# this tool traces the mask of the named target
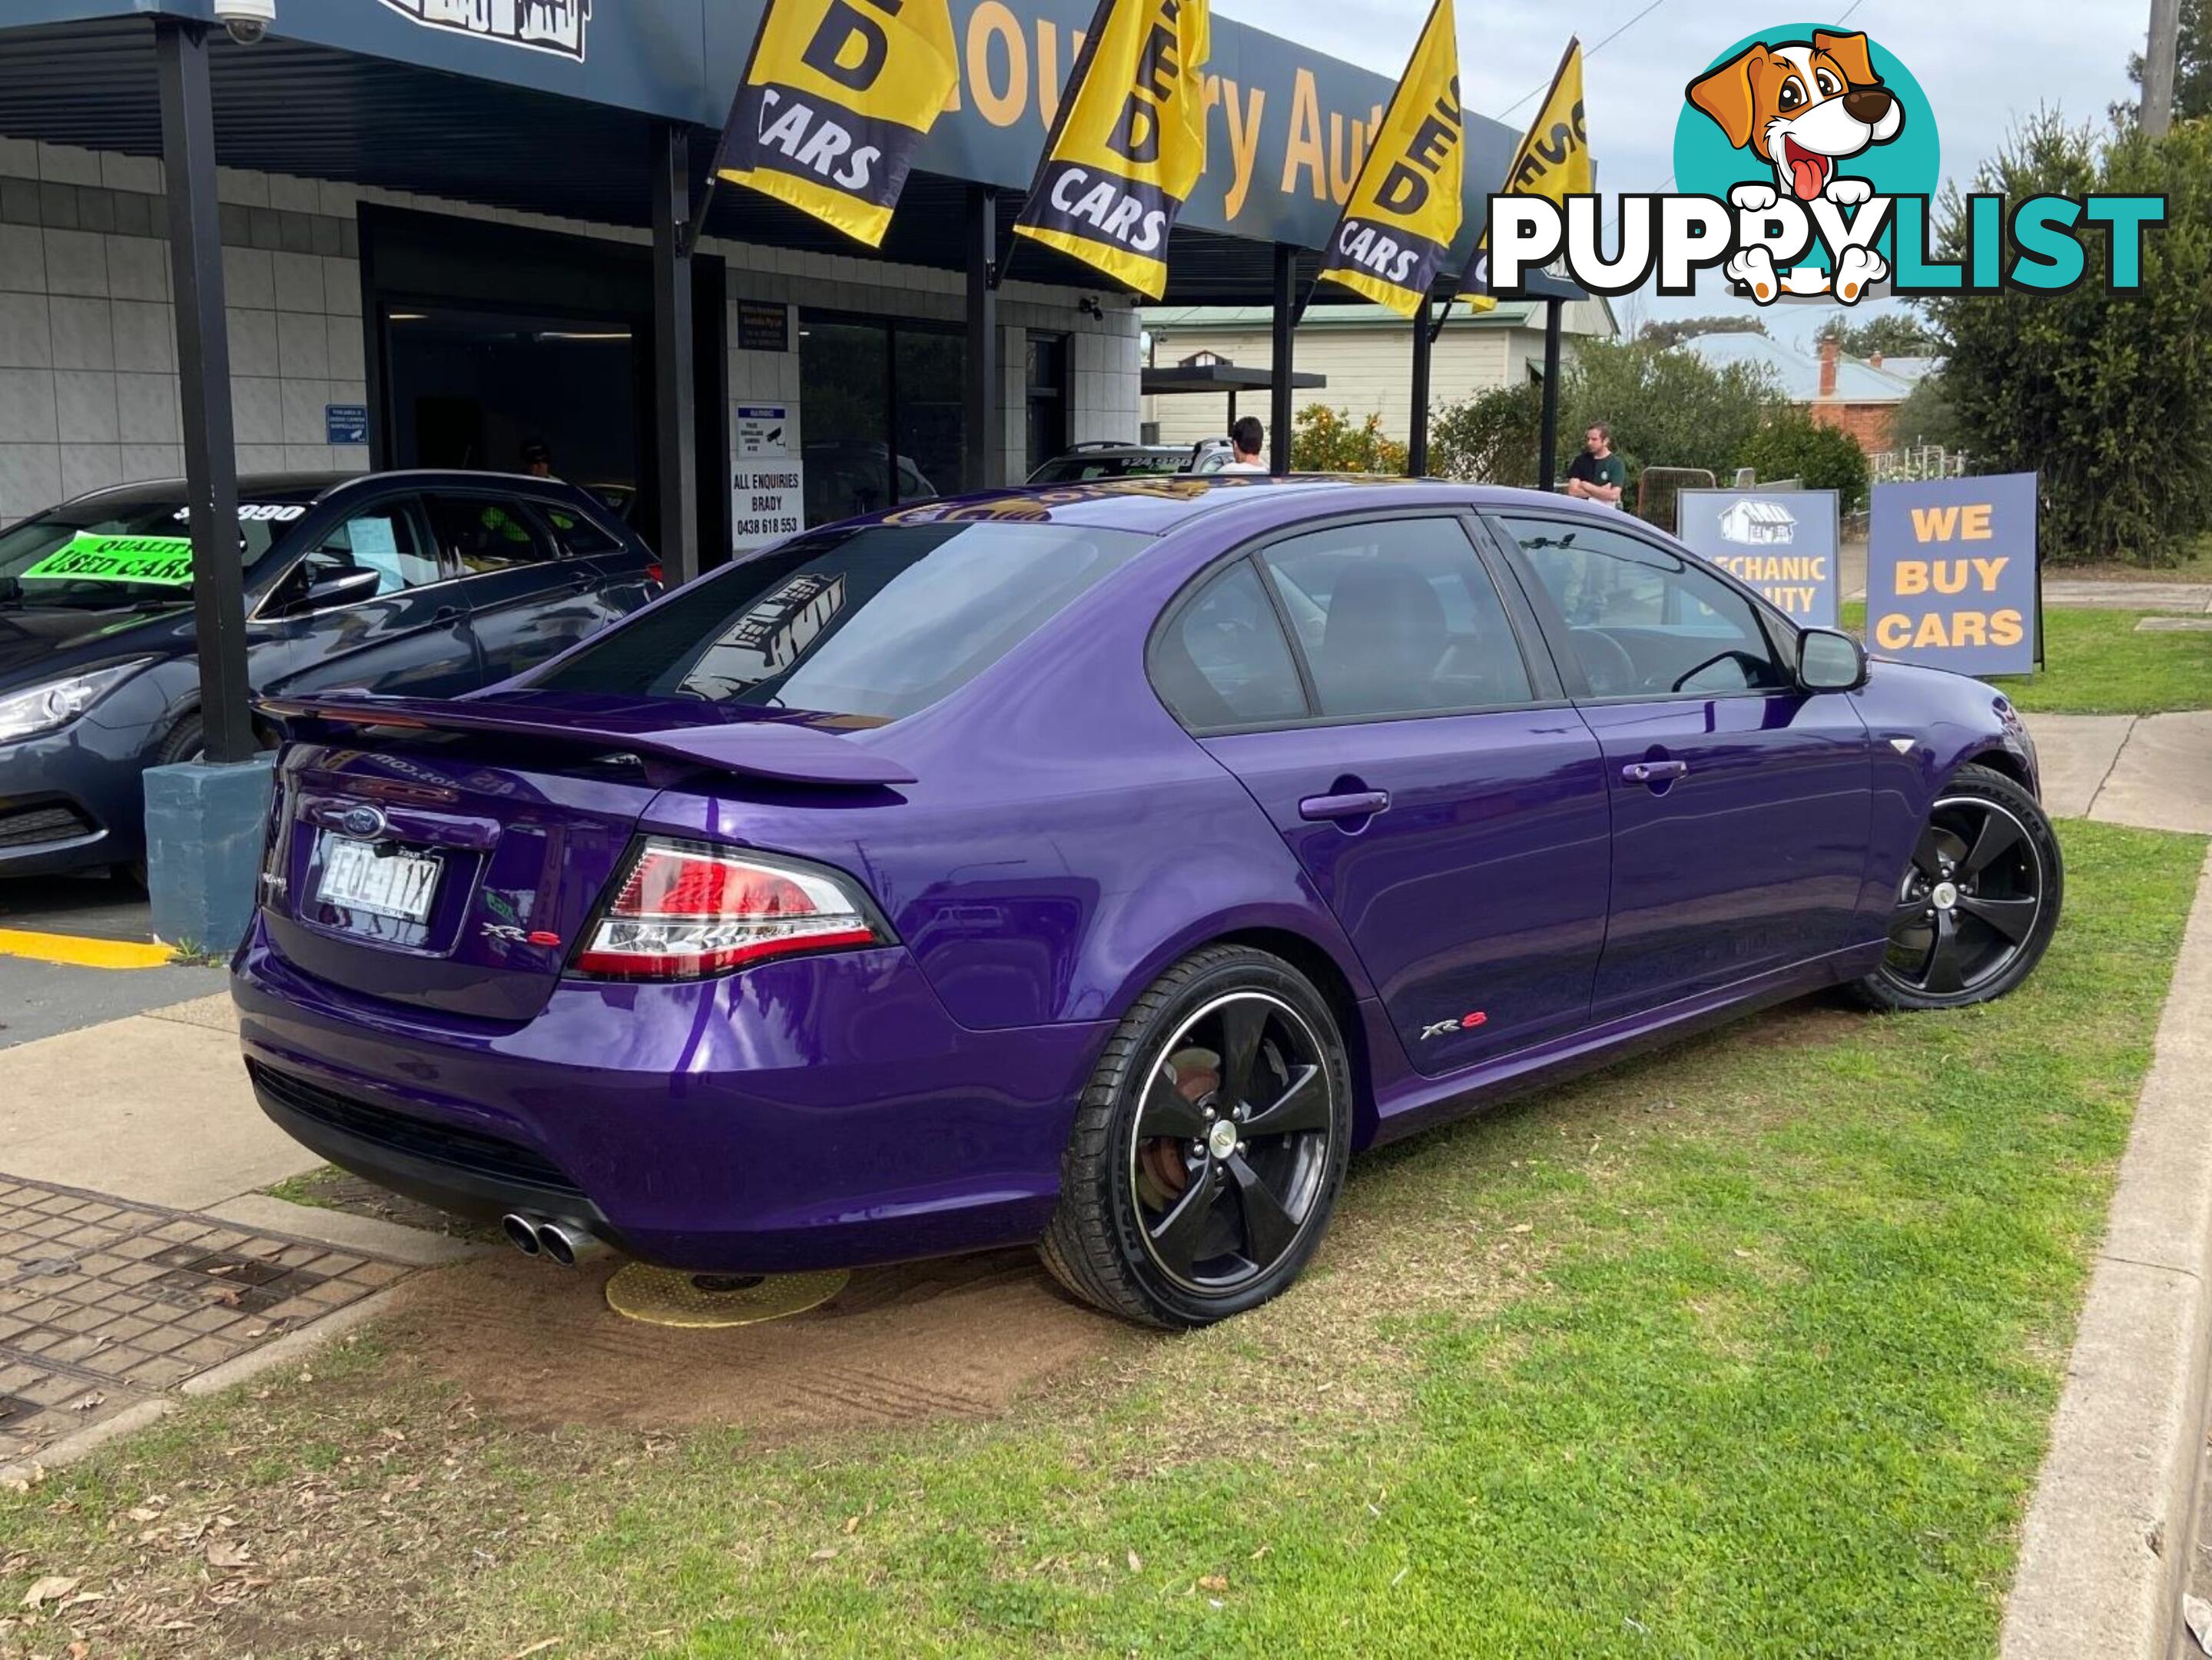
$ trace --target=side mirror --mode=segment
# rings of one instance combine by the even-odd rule
[[[296,612],[319,610],[355,604],[377,596],[383,581],[379,571],[366,568],[349,568],[328,575],[309,586],[290,609]]]
[[[1868,666],[1864,650],[1856,640],[1838,630],[1814,627],[1801,634],[1797,674],[1798,685],[1808,692],[1849,691],[1858,689],[1867,679]]]

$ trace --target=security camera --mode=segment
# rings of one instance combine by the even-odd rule
[[[224,26],[231,38],[240,45],[253,45],[262,40],[276,18],[276,0],[214,0],[213,10],[216,20]]]

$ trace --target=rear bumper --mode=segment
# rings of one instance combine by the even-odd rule
[[[1058,1195],[1060,1163],[1079,1092],[1111,1025],[1068,1025],[974,1033],[952,1022],[905,952],[896,948],[772,963],[714,981],[661,987],[562,982],[541,1014],[517,1027],[424,1015],[311,980],[275,954],[258,921],[233,973],[245,1051],[264,1112],[307,1146],[377,1183],[465,1213],[518,1210],[572,1220],[641,1259],[698,1271],[767,1273],[861,1265],[1024,1243],[1041,1236]]]

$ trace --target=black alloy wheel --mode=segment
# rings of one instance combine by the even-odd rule
[[[1333,1128],[1329,1077],[1315,1034],[1285,1000],[1255,989],[1229,993],[1194,1013],[1160,1049],[1130,1129],[1127,1180],[1138,1203],[1145,1248],[1163,1273],[1188,1289],[1210,1294],[1236,1291],[1280,1262],[1319,1201]]]
[[[2040,804],[2013,781],[1979,767],[1967,767],[1933,804],[1895,893],[1883,963],[1861,989],[1884,1006],[1926,1008],[1962,1006],[1994,999],[2020,984],[2039,960],[2057,923],[2063,876],[2057,842]]]
[[[1064,1170],[1062,1203],[1042,1248],[1047,1264],[1073,1291],[1104,1308],[1152,1324],[1203,1325],[1267,1300],[1293,1280],[1315,1248],[1343,1178],[1350,1134],[1348,1074],[1329,1007],[1289,964],[1244,947],[1212,947],[1184,960],[1140,1000],[1114,1038],[1085,1096]]]

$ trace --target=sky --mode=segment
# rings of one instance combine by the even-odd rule
[[[2143,44],[2148,0],[1838,0],[1834,21],[1869,34],[1909,66],[1937,115],[1945,178],[1966,182],[2021,119],[2048,106],[2074,122],[2106,122],[2108,105],[2133,97],[2126,62]],[[1729,44],[1754,31],[1819,18],[1810,9],[1690,0],[1663,0],[1586,60],[1585,104],[1589,140],[1603,192],[1660,191],[1671,177],[1673,136],[1686,83]],[[1589,0],[1577,7],[1520,0],[1456,0],[1463,98],[1471,110],[1520,129],[1528,124],[1571,31],[1591,48],[1644,10],[1651,0]],[[1218,0],[1216,11],[1395,78],[1429,9],[1426,0]],[[1613,302],[1625,331],[1648,318],[1757,310],[1727,295],[1723,280],[1710,272],[1698,298],[1674,300],[1638,294]],[[1770,333],[1807,342],[1830,307],[1777,305],[1765,313]]]

